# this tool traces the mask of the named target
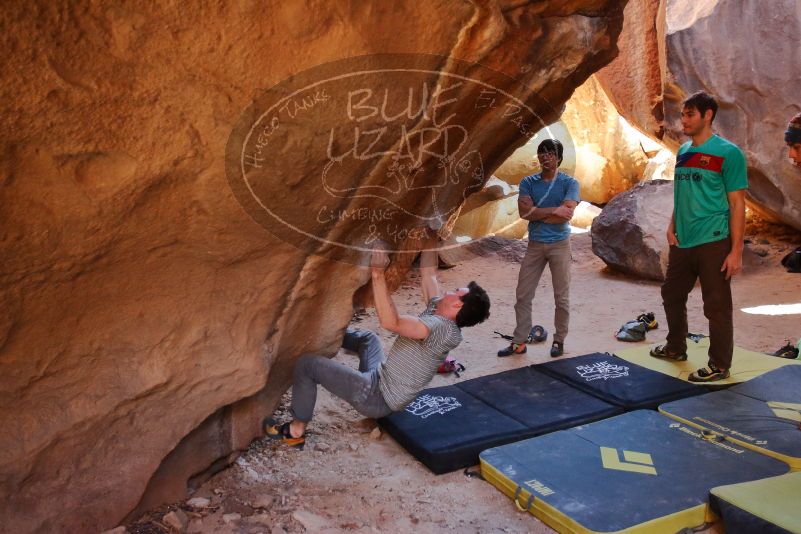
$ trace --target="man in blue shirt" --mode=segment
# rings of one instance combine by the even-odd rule
[[[556,358],[564,353],[564,341],[568,331],[569,315],[569,293],[571,253],[569,237],[570,233],[569,222],[579,201],[579,185],[576,179],[557,170],[563,159],[563,145],[556,139],[546,139],[538,146],[537,155],[542,171],[538,174],[525,177],[520,185],[518,206],[520,217],[528,221],[529,245],[521,265],[516,293],[516,327],[511,345],[497,353],[499,357],[526,353],[526,343],[532,328],[532,302],[540,279],[546,265],[550,268],[552,278],[555,304],[555,330],[550,355]]]

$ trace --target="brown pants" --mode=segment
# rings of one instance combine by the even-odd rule
[[[733,327],[732,302],[730,282],[720,270],[731,248],[730,238],[721,240],[689,248],[670,247],[669,258],[666,279],[661,289],[661,293],[668,326],[667,347],[669,351],[682,353],[686,351],[688,327],[686,307],[687,297],[699,278],[702,292],[704,314],[709,322],[710,347],[708,352],[710,360],[720,369],[730,369],[732,360],[733,348]]]
[[[555,332],[553,337],[554,341],[563,342],[568,332],[569,314],[569,301],[570,267],[572,257],[569,238],[553,243],[529,242],[526,254],[521,264],[516,293],[516,302],[515,306],[516,322],[513,343],[524,343],[532,327],[532,303],[540,279],[546,265],[549,265],[552,279],[555,305]]]

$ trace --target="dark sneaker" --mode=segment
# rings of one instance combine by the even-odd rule
[[[266,418],[263,423],[263,428],[266,436],[273,440],[279,441],[283,444],[301,450],[304,448],[305,442],[305,437],[292,437],[290,430],[290,422],[286,422],[282,424],[278,423],[271,418]]]
[[[558,357],[564,354],[564,349],[563,342],[554,341],[550,350],[550,357]]]
[[[687,361],[687,356],[686,352],[682,353],[671,351],[667,349],[666,345],[658,345],[650,350],[649,354],[653,357],[672,360],[677,361]]]
[[[789,339],[785,339],[785,345],[780,348],[775,352],[771,355],[779,357],[790,359],[794,359],[798,358],[799,353],[799,349],[790,343]]]
[[[506,357],[521,354],[525,354],[527,351],[526,345],[522,344],[512,343],[510,346],[501,350],[497,352],[498,357]]]
[[[717,368],[712,362],[709,362],[707,367],[697,370],[688,377],[689,382],[712,382],[727,379],[730,375],[729,370]]]

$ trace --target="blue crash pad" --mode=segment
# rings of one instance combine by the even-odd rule
[[[714,518],[708,507],[708,493],[713,486],[749,481],[782,474],[788,470],[786,464],[727,442],[704,439],[700,431],[649,410],[639,410],[602,421],[486,450],[480,454],[482,473],[485,479],[514,500],[518,507],[531,513],[559,532],[676,532],[684,528],[696,527]]]
[[[425,390],[405,409],[379,420],[379,424],[408,451],[435,473],[442,473],[477,464],[480,451],[488,448],[620,414],[621,409],[567,385],[530,367],[526,367],[465,381],[455,385]]]
[[[801,507],[798,502],[801,495],[801,472],[797,472],[755,481],[712,488],[710,495],[710,504],[715,513],[722,518],[727,534],[776,534],[801,533]]]
[[[608,353],[594,353],[572,358],[558,360],[537,366],[539,370],[601,399],[629,410],[645,408],[656,409],[660,403],[706,393],[705,388],[624,360]]]
[[[682,422],[725,436],[728,440],[786,462],[795,470],[801,469],[801,366],[787,366],[772,371],[726,390],[664,404],[659,407],[660,412]]]

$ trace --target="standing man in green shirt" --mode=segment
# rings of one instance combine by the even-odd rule
[[[667,238],[670,248],[666,278],[661,290],[669,330],[666,344],[650,350],[651,356],[681,361],[686,360],[688,326],[686,308],[687,298],[696,281],[700,279],[705,315],[709,322],[709,365],[692,373],[688,380],[695,382],[711,382],[729,378],[733,352],[733,316],[730,281],[742,268],[743,237],[745,226],[745,191],[748,185],[745,156],[737,146],[712,132],[712,124],[719,106],[713,97],[703,92],[697,92],[684,101],[681,120],[683,133],[692,139],[681,146],[677,154],[674,182],[674,209],[667,231]]]

